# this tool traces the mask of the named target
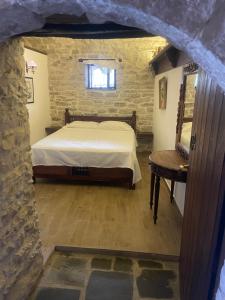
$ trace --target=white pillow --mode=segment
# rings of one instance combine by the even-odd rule
[[[123,130],[127,131],[132,129],[132,127],[125,122],[119,121],[104,121],[100,123],[99,122],[99,127],[100,129],[115,130]]]
[[[72,122],[67,124],[66,127],[69,128],[86,128],[95,129],[99,127],[99,123],[98,122],[90,121],[74,121]]]

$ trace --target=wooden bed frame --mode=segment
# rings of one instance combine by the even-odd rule
[[[111,183],[124,184],[128,185],[129,189],[135,189],[135,184],[132,183],[133,177],[133,170],[126,168],[103,168],[68,166],[47,166],[39,165],[33,167],[33,179],[40,178],[58,179],[65,180],[81,181],[92,182],[106,182]],[[101,116],[93,115],[86,116],[82,115],[76,115],[70,114],[69,109],[65,109],[65,124],[75,121],[93,121],[97,122],[108,121],[122,121],[127,123],[133,128],[136,134],[136,111],[133,111],[132,116],[120,117]]]

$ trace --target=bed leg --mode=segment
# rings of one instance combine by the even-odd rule
[[[129,189],[131,190],[135,190],[135,184],[134,184],[131,182],[129,182]]]

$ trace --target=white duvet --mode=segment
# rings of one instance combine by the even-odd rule
[[[118,129],[114,130],[98,127],[100,128],[71,128],[65,125],[63,128],[39,141],[32,146],[32,158],[33,166],[39,165],[52,166],[73,166],[88,167],[111,168],[129,168],[133,170],[133,183],[138,182],[141,178],[140,167],[136,155],[136,138],[132,128],[124,130]]]

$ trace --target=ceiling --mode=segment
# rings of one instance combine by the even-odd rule
[[[43,28],[35,30],[31,32],[21,34],[24,36],[51,37],[67,37],[77,39],[102,39],[125,38],[131,38],[152,37],[153,35],[146,32],[140,29],[134,27],[130,27],[121,25],[111,22],[107,22],[103,24],[91,24],[85,14],[79,17],[68,15],[63,15],[57,14],[46,18],[46,22]]]

